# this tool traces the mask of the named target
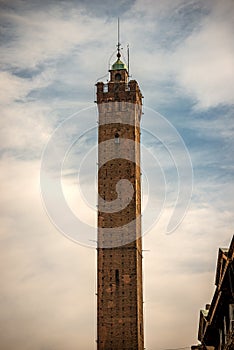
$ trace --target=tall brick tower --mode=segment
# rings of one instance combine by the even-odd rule
[[[97,82],[97,99],[99,119],[98,152],[98,191],[99,195],[98,202],[98,237],[97,260],[97,350],[144,350],[143,313],[142,273],[141,209],[141,184],[140,161],[140,122],[142,111],[142,95],[137,82],[134,80],[128,81],[128,70],[125,64],[121,61],[120,44],[118,43],[117,61],[113,64],[110,70],[110,78],[107,84]]]

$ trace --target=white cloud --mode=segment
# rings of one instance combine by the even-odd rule
[[[172,1],[170,0],[166,0],[162,2],[161,1],[147,0],[145,1],[141,0],[137,0],[133,6],[133,10],[137,12],[143,13],[149,17],[154,18],[154,16],[159,16],[159,15],[163,16],[167,16],[169,14],[167,13],[172,13],[179,8],[184,5],[184,0],[176,0]],[[195,1],[190,1],[191,4]]]
[[[173,38],[171,34],[161,32],[161,27],[169,28],[178,27],[175,42],[181,34],[180,22],[189,22],[183,14],[183,9],[188,10],[189,6],[197,11],[198,3],[193,1],[185,5],[183,1],[171,2],[155,5],[150,1],[146,4],[139,1],[132,7],[127,16],[122,22],[122,31],[123,43],[130,42],[134,51],[131,64],[132,71],[143,83],[147,87],[164,82],[168,83],[173,77],[178,84],[177,93],[190,96],[196,100],[199,107],[206,108],[226,103],[233,103],[232,89],[234,77],[233,64],[234,48],[233,48],[231,16],[233,9],[229,1],[222,7],[215,2],[213,8],[210,2],[206,3],[211,13],[201,15],[199,24],[194,31],[188,30],[177,46],[173,48]],[[81,13],[79,8],[70,9],[65,17],[62,11],[63,7],[58,5],[46,13],[40,10],[33,12],[28,11],[28,17],[18,14],[6,13],[4,18],[13,22],[18,32],[18,37],[5,45],[3,52],[3,63],[22,68],[34,68],[40,64],[48,64],[48,60],[54,60],[62,57],[68,60],[65,66],[67,72],[60,71],[64,80],[74,81],[74,68],[78,78],[89,82],[89,75],[94,73],[98,76],[98,66],[100,75],[106,71],[108,57],[115,40],[115,26],[113,21],[105,24],[103,19],[91,18]],[[142,22],[134,17],[141,9],[148,16],[146,22]],[[163,36],[168,35],[169,51],[160,45]],[[70,74],[69,63],[72,56],[73,74]],[[159,16],[159,23],[155,22],[155,16]],[[159,104],[162,96],[157,92]],[[168,23],[167,16],[171,17],[171,23]],[[188,16],[194,16],[191,9]],[[142,62],[147,62],[144,66],[142,70]],[[12,81],[14,87],[18,81]],[[162,23],[164,18],[167,23]],[[153,91],[149,90],[149,95]]]
[[[47,87],[53,80],[55,71],[51,69],[45,69],[43,72],[31,78],[25,79],[27,78],[22,78],[7,71],[0,72],[1,89],[0,96],[0,100],[2,105],[8,105],[15,101],[20,100],[23,102],[29,93],[34,90],[41,89]]]
[[[66,16],[63,10],[63,5],[53,7],[50,11],[46,12],[39,9],[36,12],[27,10],[27,17],[25,13],[5,13],[3,17],[3,21],[9,21],[14,24],[17,36],[13,37],[11,41],[3,44],[4,49],[2,59],[4,65],[23,68],[34,68],[39,65],[62,56],[65,57],[72,53],[75,48],[79,49],[80,45],[85,45],[90,42],[94,43],[104,36],[105,32],[105,28],[103,25],[103,20],[95,18],[91,18],[81,13],[79,9],[75,7],[68,9],[66,5]]]
[[[88,349],[94,344],[95,334],[95,265],[94,250],[84,248],[71,242],[58,233],[51,224],[43,209],[40,195],[39,180],[40,161],[29,162],[17,161],[9,158],[1,161],[1,186],[6,189],[1,197],[1,213],[2,231],[0,236],[2,253],[1,254],[1,268],[2,284],[0,301],[1,307],[0,329],[1,343],[4,349],[14,348],[36,350],[40,348],[75,349],[79,343],[82,349]]]
[[[207,202],[203,207],[193,204],[183,222],[173,234],[168,236],[164,234],[170,212],[166,210],[157,224],[152,231],[144,237],[144,258],[145,280],[145,297],[146,347],[157,349],[169,348],[189,346],[197,341],[199,311],[205,304],[210,302],[214,288],[214,278],[218,248],[222,246],[229,246],[232,235],[231,225],[232,219],[232,212],[224,213]]]
[[[1,85],[1,90],[0,94],[1,102],[4,103],[8,104],[15,100],[16,99],[22,99],[31,89],[31,84],[23,79],[22,79],[7,72],[2,72],[0,73]]]
[[[232,37],[232,29],[225,23],[213,18],[204,24],[199,32],[193,33],[173,55],[173,59],[176,63],[176,72],[178,81],[184,89],[186,94],[188,93],[198,101],[198,106],[202,108],[207,108],[221,104],[234,104],[232,91],[234,83],[234,68],[233,64],[234,52],[234,47]]]
[[[72,350],[79,344],[85,350],[94,346],[96,317],[95,290],[95,251],[80,247],[61,236],[52,226],[42,207],[39,189],[40,161],[28,162],[8,158],[1,161],[1,185],[9,190],[3,192],[1,198],[3,233],[0,237],[2,250],[1,254],[3,287],[1,291],[2,303],[1,307],[2,341],[6,349],[17,345],[18,349],[38,349],[39,347],[63,349],[66,342],[66,347]],[[144,253],[146,346],[158,349],[168,347],[189,345],[196,341],[197,323],[199,309],[210,300],[214,286],[213,281],[218,246],[228,246],[232,234],[231,227],[232,213],[222,211],[205,201],[202,206],[193,204],[184,221],[176,232],[168,236],[164,234],[168,219],[170,215],[170,210],[165,210],[162,217],[151,233],[147,234],[144,239],[144,249],[151,251]],[[14,337],[10,334],[13,327]],[[184,328],[187,332],[180,332]]]
[[[53,79],[54,73],[53,69],[46,69],[45,71],[31,78],[25,79],[6,71],[0,72],[1,86],[0,98],[1,102],[1,142],[2,148],[6,151],[20,152],[22,157],[23,155],[22,150],[26,151],[27,155],[32,154],[36,152],[37,156],[42,149],[51,131],[51,125],[54,121],[53,118],[48,118],[49,113],[52,112],[50,107],[44,103],[36,101],[27,96],[33,91],[42,89],[48,86]]]
[[[4,42],[2,51],[1,100],[4,105],[1,110],[2,135],[1,142],[6,152],[1,161],[1,184],[3,188],[1,199],[2,222],[1,253],[3,287],[1,291],[1,338],[4,349],[16,348],[21,349],[75,349],[78,345],[85,350],[95,346],[95,274],[94,251],[78,246],[62,237],[52,226],[42,208],[39,187],[40,154],[63,107],[66,116],[87,98],[87,90],[91,89],[97,77],[107,72],[107,62],[115,43],[116,22],[105,18],[90,17],[69,2],[35,9],[30,8],[25,12],[3,11],[3,19],[11,23],[11,39]],[[146,97],[154,107],[162,102],[172,106],[175,100],[185,96],[197,101],[197,107],[205,108],[232,103],[233,65],[232,21],[233,1],[209,1],[201,8],[204,12],[197,23],[183,31],[183,24],[188,20],[183,9],[201,2],[195,1],[138,2],[122,17],[123,43],[130,42],[132,49],[132,71],[143,86]],[[211,298],[217,250],[218,246],[228,246],[233,231],[232,210],[233,202],[229,182],[224,187],[218,179],[219,174],[215,169],[214,180],[206,179],[207,171],[200,178],[196,178],[195,198],[185,219],[176,232],[168,237],[164,233],[172,210],[166,208],[155,229],[145,237],[145,249],[152,250],[145,254],[146,338],[147,347],[154,349],[189,345],[196,340],[198,311]],[[214,141],[221,137],[231,139],[231,117],[215,119],[215,125],[208,120],[190,121],[190,127],[202,131],[203,140],[212,135]],[[204,152],[202,142],[194,153],[195,165],[215,163],[214,155],[210,159],[211,145],[208,152]],[[77,196],[72,187],[67,187],[71,207],[76,208]],[[71,97],[62,92],[76,87],[80,89]],[[89,212],[83,208],[83,216],[90,221]],[[84,113],[82,124],[88,126],[87,118]],[[73,136],[76,129],[71,127],[68,133]],[[182,114],[181,119],[185,125],[187,116]],[[23,78],[25,71],[29,74],[30,78]],[[63,93],[58,97],[56,88]],[[220,156],[228,153],[221,149]],[[13,67],[18,76],[10,72]],[[224,161],[218,166],[228,166]],[[229,124],[227,129],[222,123]],[[93,89],[88,98],[92,98]],[[173,88],[175,96],[171,96]],[[19,160],[25,158],[29,161]]]
[[[29,158],[39,157],[46,142],[51,132],[51,126],[49,122],[46,118],[48,111],[48,107],[40,105],[36,103],[28,103],[26,104],[15,104],[2,108],[1,117],[1,147],[6,152],[12,152],[18,157]]]
[[[143,12],[145,22],[139,22],[139,18],[131,18],[126,21],[126,32],[132,42],[132,46],[137,48],[135,56],[131,65],[132,70],[147,90],[147,96],[151,103],[160,104],[165,104],[172,100],[170,94],[174,94],[178,97],[188,97],[194,99],[197,108],[205,109],[222,104],[232,105],[234,101],[232,92],[234,83],[234,72],[233,17],[234,9],[233,2],[229,0],[221,4],[217,1],[212,2],[207,1],[204,5],[197,1],[186,2],[182,1],[157,3],[150,1],[144,2],[138,1],[132,10],[138,16],[137,11]],[[168,86],[168,91],[164,88]]]

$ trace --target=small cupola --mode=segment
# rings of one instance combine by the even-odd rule
[[[128,70],[126,65],[121,61],[119,57],[118,57],[117,61],[112,65],[110,72],[110,81],[113,82],[118,83],[123,82],[127,83],[128,79]]]
[[[118,57],[117,61],[112,65],[112,69],[110,70],[127,70],[127,66],[121,61],[119,57]]]
[[[128,69],[124,62],[120,59],[121,56],[120,51],[120,45],[118,42],[117,48],[118,46],[117,58],[116,62],[113,63],[110,70],[111,75],[110,76],[110,81],[113,82],[117,83],[120,82],[124,82],[126,83],[128,79]]]

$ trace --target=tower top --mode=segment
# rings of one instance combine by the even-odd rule
[[[118,21],[117,38],[117,58],[116,62],[112,65],[112,69],[110,70],[128,70],[126,65],[120,60],[121,55],[120,50],[121,45],[120,42],[120,22],[118,17]]]

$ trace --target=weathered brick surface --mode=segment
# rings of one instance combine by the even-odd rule
[[[141,206],[140,141],[140,125],[142,97],[139,87],[136,81],[127,82],[127,73],[124,69],[119,71],[110,71],[110,81],[106,87],[103,83],[97,83],[97,99],[99,115],[99,157],[98,190],[99,194],[98,227],[98,251],[97,255],[98,265],[97,281],[98,285],[97,299],[97,350],[104,350],[137,350],[144,350],[143,329],[142,264],[141,227]],[[103,200],[109,203],[114,202],[124,198],[128,201],[127,206],[118,211],[106,212]],[[122,179],[127,179],[129,183],[123,183],[117,194],[117,185]],[[116,72],[122,75],[120,81],[116,82],[115,77]],[[129,184],[133,192],[128,199]],[[125,245],[119,246],[121,242]]]

